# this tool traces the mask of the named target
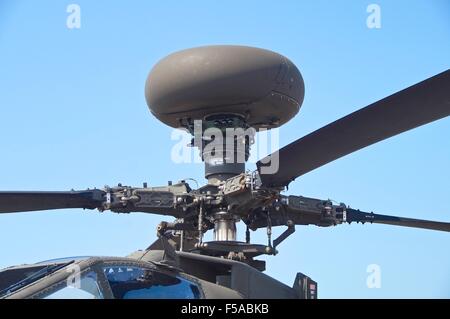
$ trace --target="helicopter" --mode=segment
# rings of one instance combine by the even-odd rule
[[[293,285],[289,286],[267,275],[265,262],[256,258],[263,255],[276,255],[278,246],[295,231],[296,226],[315,225],[321,227],[337,226],[346,223],[375,223],[450,232],[450,223],[378,214],[351,208],[343,203],[283,193],[294,180],[328,163],[375,143],[450,115],[450,69],[367,106],[316,130],[259,160],[254,171],[246,170],[245,165],[258,132],[277,128],[291,120],[300,110],[305,94],[304,80],[298,68],[287,57],[269,50],[246,46],[214,45],[192,48],[172,53],[158,62],[149,73],[145,87],[145,96],[150,112],[160,121],[171,127],[184,130],[192,135],[190,147],[197,148],[204,164],[206,184],[194,189],[184,180],[162,186],[149,186],[145,183],[140,187],[121,185],[83,190],[59,191],[0,191],[0,213],[11,213],[74,208],[125,213],[145,213],[169,216],[175,220],[161,222],[156,229],[157,240],[148,247],[124,257],[103,257],[99,256],[71,257],[6,268],[0,271],[0,298],[23,298],[168,299],[239,298],[258,299],[270,298],[313,299],[318,298],[318,284],[304,273],[297,273]],[[256,244],[251,242],[251,232],[266,228],[267,244]],[[245,241],[237,241],[237,225],[240,221],[246,225]],[[278,237],[272,238],[273,227],[286,227]],[[204,235],[213,231],[213,241],[204,241]]]

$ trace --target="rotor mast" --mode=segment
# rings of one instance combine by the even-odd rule
[[[248,159],[250,154],[250,148],[253,143],[256,130],[248,125],[244,117],[234,114],[217,114],[206,117],[204,120],[198,120],[188,123],[187,127],[193,136],[191,146],[198,148],[205,167],[205,177],[208,181],[208,185],[217,186],[229,179],[245,172],[245,163]],[[213,219],[214,227],[214,241],[237,241],[236,223],[239,221],[239,216],[233,215],[225,208],[210,212]]]

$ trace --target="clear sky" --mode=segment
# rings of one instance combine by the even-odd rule
[[[271,49],[287,56],[298,66],[305,80],[306,91],[305,100],[298,116],[280,129],[280,143],[284,145],[336,119],[397,91],[445,70],[450,66],[450,1],[224,1],[220,3],[213,1],[35,1],[1,0],[0,8],[0,190],[57,190],[82,189],[119,183],[139,186],[146,180],[152,185],[163,185],[168,181],[192,177],[203,183],[203,164],[176,164],[171,161],[170,152],[175,142],[170,139],[171,130],[150,115],[144,99],[144,83],[149,70],[159,59],[176,50],[207,44],[241,44]],[[297,271],[304,272],[319,282],[319,296],[323,298],[450,297],[450,234],[391,226],[351,224],[331,228],[297,227],[297,232],[279,247],[280,255],[266,258],[268,273],[291,286]],[[409,217],[450,221],[450,117],[369,147],[307,174],[291,185],[289,193],[339,201],[364,210]],[[124,255],[145,247],[155,239],[155,227],[162,217],[143,214],[123,215],[76,210],[0,215],[0,267],[66,256],[83,255]],[[77,3],[81,9],[81,29],[70,29],[66,27],[67,5]],[[373,2],[381,7],[381,29],[368,29],[366,7]],[[377,264],[381,270],[381,288],[367,288],[367,266]],[[265,231],[260,231],[253,239],[265,244]]]

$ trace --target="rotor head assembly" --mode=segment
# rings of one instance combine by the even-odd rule
[[[268,50],[243,46],[217,45],[193,48],[173,53],[159,61],[149,73],[145,87],[145,97],[151,113],[158,119],[171,127],[187,130],[193,136],[191,146],[198,147],[205,166],[206,185],[193,189],[184,181],[164,186],[148,187],[146,183],[141,187],[121,186],[65,192],[28,192],[0,191],[0,213],[72,208],[107,210],[117,213],[129,213],[140,212],[173,216],[176,222],[161,224],[157,231],[160,237],[172,232],[173,237],[179,236],[180,249],[215,256],[234,258],[253,263],[253,257],[263,254],[276,255],[276,247],[295,231],[295,225],[335,226],[344,223],[377,223],[450,232],[450,223],[377,214],[352,209],[343,204],[334,205],[332,201],[281,194],[291,182],[303,175],[346,155],[383,140],[450,115],[450,70],[445,71],[358,110],[294,141],[257,162],[255,172],[246,171],[245,167],[256,132],[281,126],[298,113],[304,99],[304,82],[299,70],[288,58]],[[250,244],[250,231],[266,227],[268,239],[267,245]],[[238,242],[235,223],[243,221],[247,227],[245,242]],[[272,241],[272,227],[287,226],[283,233]],[[214,230],[214,241],[202,242],[203,233]],[[196,242],[189,248],[187,242]]]

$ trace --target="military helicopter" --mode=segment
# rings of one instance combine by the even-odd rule
[[[450,69],[374,103],[325,126],[295,141],[257,162],[255,171],[246,171],[245,165],[257,132],[277,128],[290,120],[298,113],[304,99],[304,83],[300,71],[288,58],[268,50],[244,46],[216,45],[193,48],[173,53],[159,61],[150,72],[145,87],[146,100],[151,112],[157,119],[174,128],[181,128],[192,134],[191,147],[197,147],[205,164],[206,185],[193,189],[186,181],[155,187],[118,186],[76,191],[0,191],[0,213],[79,208],[120,213],[140,212],[171,216],[174,220],[161,222],[157,228],[157,240],[147,248],[133,253],[126,257],[74,257],[6,268],[0,272],[0,298],[114,298],[118,299],[153,298],[201,299],[206,298],[317,298],[317,282],[298,272],[292,288],[265,274],[265,262],[256,258],[262,255],[276,255],[278,246],[295,231],[296,225],[336,226],[345,223],[377,223],[450,232],[450,223],[384,215],[358,210],[327,200],[281,194],[295,179],[332,161],[370,145],[406,131],[450,115]],[[261,228],[267,229],[267,244],[251,243],[251,232]],[[237,241],[237,222],[246,224],[245,242]],[[272,227],[287,227],[277,238],[272,238]],[[205,233],[213,230],[214,241],[203,241]]]

